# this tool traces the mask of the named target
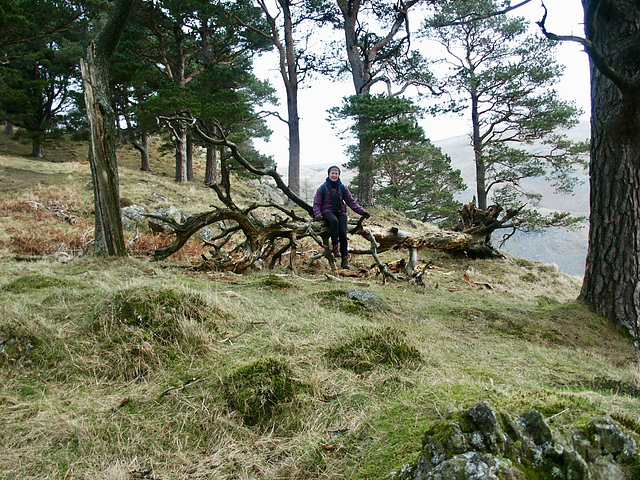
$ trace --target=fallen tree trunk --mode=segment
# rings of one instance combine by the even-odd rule
[[[221,184],[210,184],[225,207],[193,216],[182,224],[157,216],[148,216],[164,221],[173,228],[176,238],[171,244],[155,251],[154,259],[163,260],[176,252],[199,230],[213,223],[224,222],[220,234],[207,244],[212,247],[210,258],[203,257],[212,267],[225,270],[242,271],[271,256],[271,267],[288,251],[295,253],[299,238],[311,237],[324,251],[313,259],[325,257],[335,269],[335,260],[329,249],[329,229],[325,222],[300,217],[294,210],[289,210],[277,205],[253,205],[245,209],[240,209],[232,199],[230,179],[230,168],[222,161],[221,172]],[[489,257],[499,255],[489,243],[491,232],[499,228],[504,228],[505,223],[517,215],[518,210],[510,210],[501,217],[502,207],[492,206],[486,211],[480,210],[472,203],[462,208],[460,224],[455,230],[442,230],[434,226],[419,232],[408,232],[395,227],[387,228],[373,224],[364,226],[362,218],[350,221],[349,233],[360,235],[371,243],[371,248],[366,250],[350,250],[354,254],[369,254],[373,256],[383,275],[393,277],[377,255],[392,248],[407,248],[411,255],[405,272],[412,272],[417,262],[418,249],[426,248],[447,251],[461,251],[473,257]],[[289,189],[274,169],[258,169],[241,156],[237,146],[225,138],[211,138],[202,130],[194,119],[186,119],[193,129],[206,143],[226,147],[237,162],[253,174],[272,177],[277,186],[291,201],[304,210],[303,215],[313,217],[313,208]],[[285,214],[284,218],[278,213],[275,220],[269,222],[258,219],[252,212],[259,208],[274,208]],[[245,240],[230,242],[240,232],[244,235]],[[291,257],[291,268],[295,269],[293,253]],[[285,240],[285,245],[276,245],[280,239]],[[222,249],[232,244],[233,250]]]
[[[261,221],[250,215],[251,211],[263,207],[283,208],[272,205],[255,205],[244,211],[228,209],[219,209],[191,217],[182,225],[169,218],[150,215],[148,216],[164,221],[174,229],[175,239],[172,243],[156,251],[154,256],[155,260],[162,260],[177,252],[194,235],[201,229],[212,224],[222,222],[232,222],[211,242],[206,243],[214,249],[210,252],[214,257],[204,259],[214,268],[223,270],[244,271],[260,259],[272,256],[271,266],[289,250],[295,251],[298,240],[307,237],[312,237],[324,251],[315,258],[326,257],[333,268],[333,258],[329,250],[329,229],[325,221],[306,221],[289,212],[293,217],[288,217],[272,222]],[[417,253],[419,249],[426,248],[447,251],[460,251],[474,257],[497,256],[496,252],[487,242],[486,231],[474,234],[444,230],[433,227],[421,232],[410,232],[394,227],[388,228],[373,224],[364,226],[361,220],[350,220],[349,231],[351,235],[359,235],[371,242],[371,248],[366,250],[350,250],[352,254],[372,254],[383,271],[383,266],[377,255],[391,249],[404,248],[410,250],[410,258],[406,270],[411,272],[417,261]],[[231,237],[241,231],[245,238],[237,242],[232,252],[223,253],[223,246],[229,244]],[[288,242],[276,250],[276,242],[280,239],[284,239]]]

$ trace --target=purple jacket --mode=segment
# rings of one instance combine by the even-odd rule
[[[345,201],[353,211],[360,215],[364,215],[365,211],[356,201],[346,185],[344,189],[344,199],[342,194],[342,190],[340,186],[336,189],[331,186],[329,182],[325,181],[326,189],[326,194],[323,199],[322,186],[318,188],[314,198],[313,211],[314,209],[314,216],[324,215],[326,213],[332,213],[331,195],[337,193],[341,198],[343,214],[346,215]]]

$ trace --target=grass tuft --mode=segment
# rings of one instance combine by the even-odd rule
[[[31,273],[20,276],[2,287],[2,291],[19,294],[32,292],[49,288],[70,286],[74,283],[65,279],[57,278],[36,273]]]
[[[377,366],[385,365],[397,368],[418,364],[422,359],[420,352],[414,346],[408,345],[406,333],[391,327],[370,329],[365,328],[353,338],[348,338],[337,344],[328,348],[325,354],[326,358],[339,367],[354,371],[356,373],[361,373],[371,370]]]
[[[136,287],[117,292],[114,296],[110,306],[115,321],[124,325],[151,330],[160,340],[173,341],[180,336],[178,325],[179,319],[186,318],[200,322],[208,321],[210,307],[204,299],[196,294],[168,288]]]
[[[138,379],[169,365],[171,361],[185,354],[201,356],[209,352],[215,342],[213,338],[220,330],[219,324],[221,320],[229,318],[229,314],[216,305],[210,303],[197,294],[186,290],[162,287],[147,286],[130,288],[116,292],[107,303],[106,311],[99,311],[92,328],[98,339],[96,355],[96,365],[106,363],[105,371],[110,378]]]
[[[294,378],[292,367],[284,361],[274,358],[266,358],[254,362],[237,369],[224,380],[224,397],[229,407],[241,414],[246,424],[255,425],[265,423],[270,420],[280,405],[290,401],[299,393],[307,389],[307,385]]]
[[[42,340],[32,332],[23,328],[14,321],[0,322],[0,366],[27,367],[32,364],[34,350],[42,344]]]
[[[286,281],[275,275],[271,274],[266,277],[255,284],[257,286],[271,290],[285,290],[293,287],[293,284]]]

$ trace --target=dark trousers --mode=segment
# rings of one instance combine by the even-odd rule
[[[348,254],[348,242],[347,233],[348,217],[344,215],[337,216],[332,213],[323,213],[323,218],[329,223],[331,240],[333,245],[336,245],[339,241],[340,248],[341,257],[346,258]]]

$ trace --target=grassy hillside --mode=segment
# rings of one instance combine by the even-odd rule
[[[496,409],[517,414],[535,407],[556,427],[569,428],[586,424],[593,415],[609,414],[634,436],[640,436],[640,368],[628,334],[576,302],[580,280],[560,273],[557,268],[509,256],[498,260],[471,260],[431,251],[421,252],[421,259],[431,264],[423,286],[382,282],[375,276],[326,281],[321,268],[302,267],[298,276],[283,268],[240,275],[196,269],[201,248],[196,242],[167,262],[151,262],[149,252],[167,239],[145,234],[133,244],[132,257],[118,260],[96,259],[89,255],[92,227],[90,173],[80,151],[74,161],[54,162],[25,158],[0,134],[0,396],[0,479],[287,479],[384,479],[418,456],[423,431],[448,414],[487,399]],[[171,181],[171,161],[152,160],[153,173],[138,172],[134,152],[122,152],[121,195],[148,208],[174,203],[189,212],[205,211],[214,200],[211,190],[199,185],[176,185]],[[376,221],[403,222],[375,210]],[[372,260],[358,257],[353,263],[364,270]],[[21,261],[17,255],[39,255],[39,261]],[[304,247],[300,249],[299,265],[308,263]],[[403,254],[394,251],[384,260],[395,260]],[[357,298],[359,289],[370,293]]]

